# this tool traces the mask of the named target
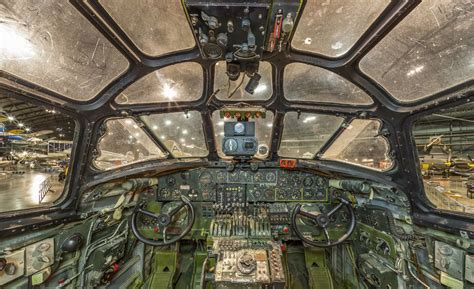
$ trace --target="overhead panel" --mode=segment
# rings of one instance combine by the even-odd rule
[[[273,112],[269,111],[265,111],[265,118],[261,117],[253,117],[249,118],[249,122],[254,123],[255,127],[255,135],[258,141],[258,149],[255,157],[262,159],[268,157],[270,145],[271,145],[272,132],[274,116]],[[232,122],[237,119],[236,114],[245,114],[245,112],[240,112],[238,109],[234,116],[235,117],[226,117],[224,110],[218,111],[217,110],[212,113],[212,117],[214,132],[214,136],[216,143],[217,150],[219,157],[226,159],[230,158],[224,154],[222,147],[223,140],[225,135],[225,122]],[[220,117],[222,113],[224,113],[224,117]]]
[[[188,62],[173,65],[160,69],[151,73],[136,81],[122,92],[116,99],[117,104],[129,104],[152,103],[168,102],[191,101],[199,99],[203,92],[203,70],[200,64],[192,62]]]
[[[128,60],[67,1],[39,1],[29,0],[23,1],[5,0],[0,3],[0,70],[4,71],[75,100],[84,101],[91,99],[128,68]]]
[[[284,74],[284,95],[286,99],[294,101],[346,104],[350,105],[354,104],[369,105],[373,103],[372,99],[368,94],[352,83],[338,75],[328,70],[315,66],[299,63],[291,63],[285,67]]]
[[[223,100],[247,101],[258,100],[265,100],[270,98],[273,92],[272,79],[272,65],[268,62],[261,62],[259,66],[259,71],[261,78],[258,85],[255,89],[253,94],[251,94],[244,89],[245,85],[250,80],[247,74],[242,73],[237,80],[233,81],[229,79],[226,73],[226,65],[225,61],[221,61],[216,63],[215,70],[214,91],[217,91],[216,98]]]
[[[350,50],[356,42],[369,27],[380,15],[387,6],[390,1],[386,0],[371,1],[365,0],[359,0],[353,1],[341,0],[323,1],[309,0],[305,5],[302,16],[298,23],[296,31],[292,40],[292,47],[296,49],[324,55],[330,57],[337,57],[341,56]]]
[[[114,20],[142,52],[151,56],[158,56],[177,51],[193,48],[195,45],[194,37],[188,23],[180,1],[176,0],[172,1],[160,1],[146,0],[140,1],[118,0],[99,0],[100,3],[106,10]]]
[[[403,20],[377,45],[364,57],[360,63],[361,70],[381,84],[393,97],[402,102],[410,102],[422,99],[474,78],[474,22],[472,18],[474,7],[472,1],[445,0],[427,0],[422,2]]]

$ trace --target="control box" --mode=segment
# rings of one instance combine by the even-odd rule
[[[258,144],[255,134],[255,122],[238,122],[228,122],[224,123],[224,138],[222,144],[222,150],[226,156],[234,156],[249,157],[257,154]]]

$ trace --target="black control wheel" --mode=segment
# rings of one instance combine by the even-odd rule
[[[146,206],[146,202],[142,203],[136,207],[131,217],[131,228],[133,233],[137,238],[137,239],[146,244],[153,246],[163,246],[172,244],[182,239],[191,229],[194,223],[195,217],[194,209],[189,199],[184,196],[181,196],[181,202],[169,212],[156,214],[145,209]],[[143,215],[151,218],[156,221],[158,232],[162,233],[164,239],[160,240],[152,240],[144,236],[138,229],[138,216]],[[186,209],[187,213],[187,224],[182,230],[180,234],[169,239],[167,239],[167,228],[172,222],[174,216],[184,209]]]
[[[319,247],[331,247],[339,244],[345,241],[352,233],[355,227],[356,223],[356,219],[354,211],[350,202],[342,197],[338,197],[339,203],[327,213],[323,213],[316,215],[312,213],[302,210],[302,205],[300,204],[296,205],[296,206],[292,212],[291,219],[291,224],[294,231],[297,236],[305,243],[312,246]],[[338,211],[344,207],[348,210],[350,217],[349,223],[347,224],[346,231],[343,235],[336,240],[332,240],[329,234],[328,228],[331,223],[331,217]],[[299,230],[297,226],[297,221],[298,217],[303,217],[311,220],[315,225],[323,230],[326,242],[316,241],[311,240],[304,236]]]

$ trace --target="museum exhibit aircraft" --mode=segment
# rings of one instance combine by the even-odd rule
[[[474,31],[473,0],[250,0],[244,1],[170,0],[166,1],[138,0],[0,0],[0,104],[5,131],[28,129],[28,135],[48,131],[38,142],[28,141],[28,150],[39,155],[62,153],[61,171],[29,166],[20,174],[0,178],[0,288],[47,288],[318,289],[373,289],[474,288],[474,203],[463,176],[434,176],[429,181],[423,180],[422,168],[423,147],[440,139],[451,155],[465,159],[474,154]],[[2,152],[15,151],[20,144],[4,138]]]

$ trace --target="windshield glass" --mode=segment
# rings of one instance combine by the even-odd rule
[[[140,50],[149,55],[156,56],[169,53],[178,50],[188,49],[196,46],[192,32],[187,24],[187,20],[181,5],[181,1],[140,1],[118,0],[100,0],[99,2],[126,33]]]
[[[337,57],[346,53],[354,44],[380,14],[390,1],[386,0],[371,1],[363,0],[333,0],[331,1],[307,1],[292,41],[292,46],[297,49],[308,51],[333,57]]]
[[[473,18],[474,6],[472,1],[446,0],[424,0],[377,45],[362,60],[360,64],[362,70],[380,83],[399,101],[406,102],[419,100],[468,80],[472,80],[474,76],[473,48],[474,44],[473,38],[474,24]]]
[[[285,115],[283,133],[278,154],[281,156],[299,158],[312,159],[323,145],[327,142],[340,126],[343,122],[343,118],[335,116],[310,113],[304,113],[290,112]]]
[[[371,97],[357,86],[338,75],[328,70],[315,66],[299,63],[293,63],[286,66],[284,72],[284,95],[286,99],[296,101],[330,103],[355,104],[368,105],[373,103]]]
[[[354,119],[350,124],[338,137],[332,144],[327,151],[323,154],[323,158],[338,160],[371,168],[378,170],[386,170],[392,167],[393,163],[392,159],[389,156],[389,144],[386,138],[380,135],[381,122],[378,120],[372,120]]]
[[[128,67],[128,60],[67,1],[37,1],[33,0],[23,1],[7,0],[0,3],[0,69],[70,98],[83,101],[93,98],[114,79],[124,72]]]
[[[182,63],[170,66],[160,69],[145,76],[134,83],[126,89],[116,98],[116,103],[121,104],[155,103],[166,102],[191,101],[201,98],[203,87],[203,72],[202,67],[197,63],[189,62],[187,63]]]
[[[121,119],[110,119],[105,122],[105,132],[98,144],[97,154],[94,158],[94,165],[101,170],[111,169],[150,159],[162,159],[166,157],[163,151],[162,152],[153,141],[133,118],[123,118]]]
[[[208,151],[204,137],[202,120],[200,112],[195,111],[191,111],[187,113],[181,112],[151,115],[140,117],[148,127],[156,139],[160,141],[172,155],[174,157],[204,157],[208,155]]]

